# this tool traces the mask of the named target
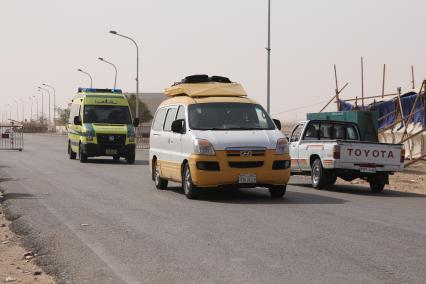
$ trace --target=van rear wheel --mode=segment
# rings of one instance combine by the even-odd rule
[[[156,188],[160,190],[164,190],[167,189],[168,183],[168,181],[166,180],[161,178],[159,173],[158,164],[156,160],[154,160],[153,165],[153,177],[155,184]]]

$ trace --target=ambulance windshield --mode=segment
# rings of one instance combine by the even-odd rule
[[[112,106],[90,105],[86,105],[84,108],[84,115],[83,117],[84,123],[97,123],[118,124],[131,124],[131,118],[129,108],[126,106]]]

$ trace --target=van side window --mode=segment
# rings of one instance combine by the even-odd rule
[[[167,109],[163,108],[159,110],[158,110],[153,123],[153,130],[157,131],[161,131],[163,127],[165,121],[166,113]]]
[[[181,120],[179,119],[185,120],[185,108],[183,106],[179,106],[176,118],[176,120]]]
[[[313,123],[309,123],[306,129],[303,140],[318,140],[319,138],[319,122],[311,122]]]
[[[164,131],[171,131],[171,127],[174,120],[175,120],[177,109],[175,108],[170,108],[167,113],[166,120],[164,126]]]

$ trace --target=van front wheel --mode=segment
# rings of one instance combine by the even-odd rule
[[[182,187],[184,191],[185,195],[188,199],[196,199],[197,197],[197,189],[195,185],[193,184],[189,164],[185,164],[183,172],[182,183]]]

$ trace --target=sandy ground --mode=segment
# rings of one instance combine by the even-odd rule
[[[34,263],[37,256],[33,255],[32,253],[27,251],[21,246],[20,237],[17,236],[9,230],[9,223],[5,218],[1,206],[0,207],[0,283],[55,283],[52,277],[47,275]],[[2,196],[0,191],[0,202]]]

